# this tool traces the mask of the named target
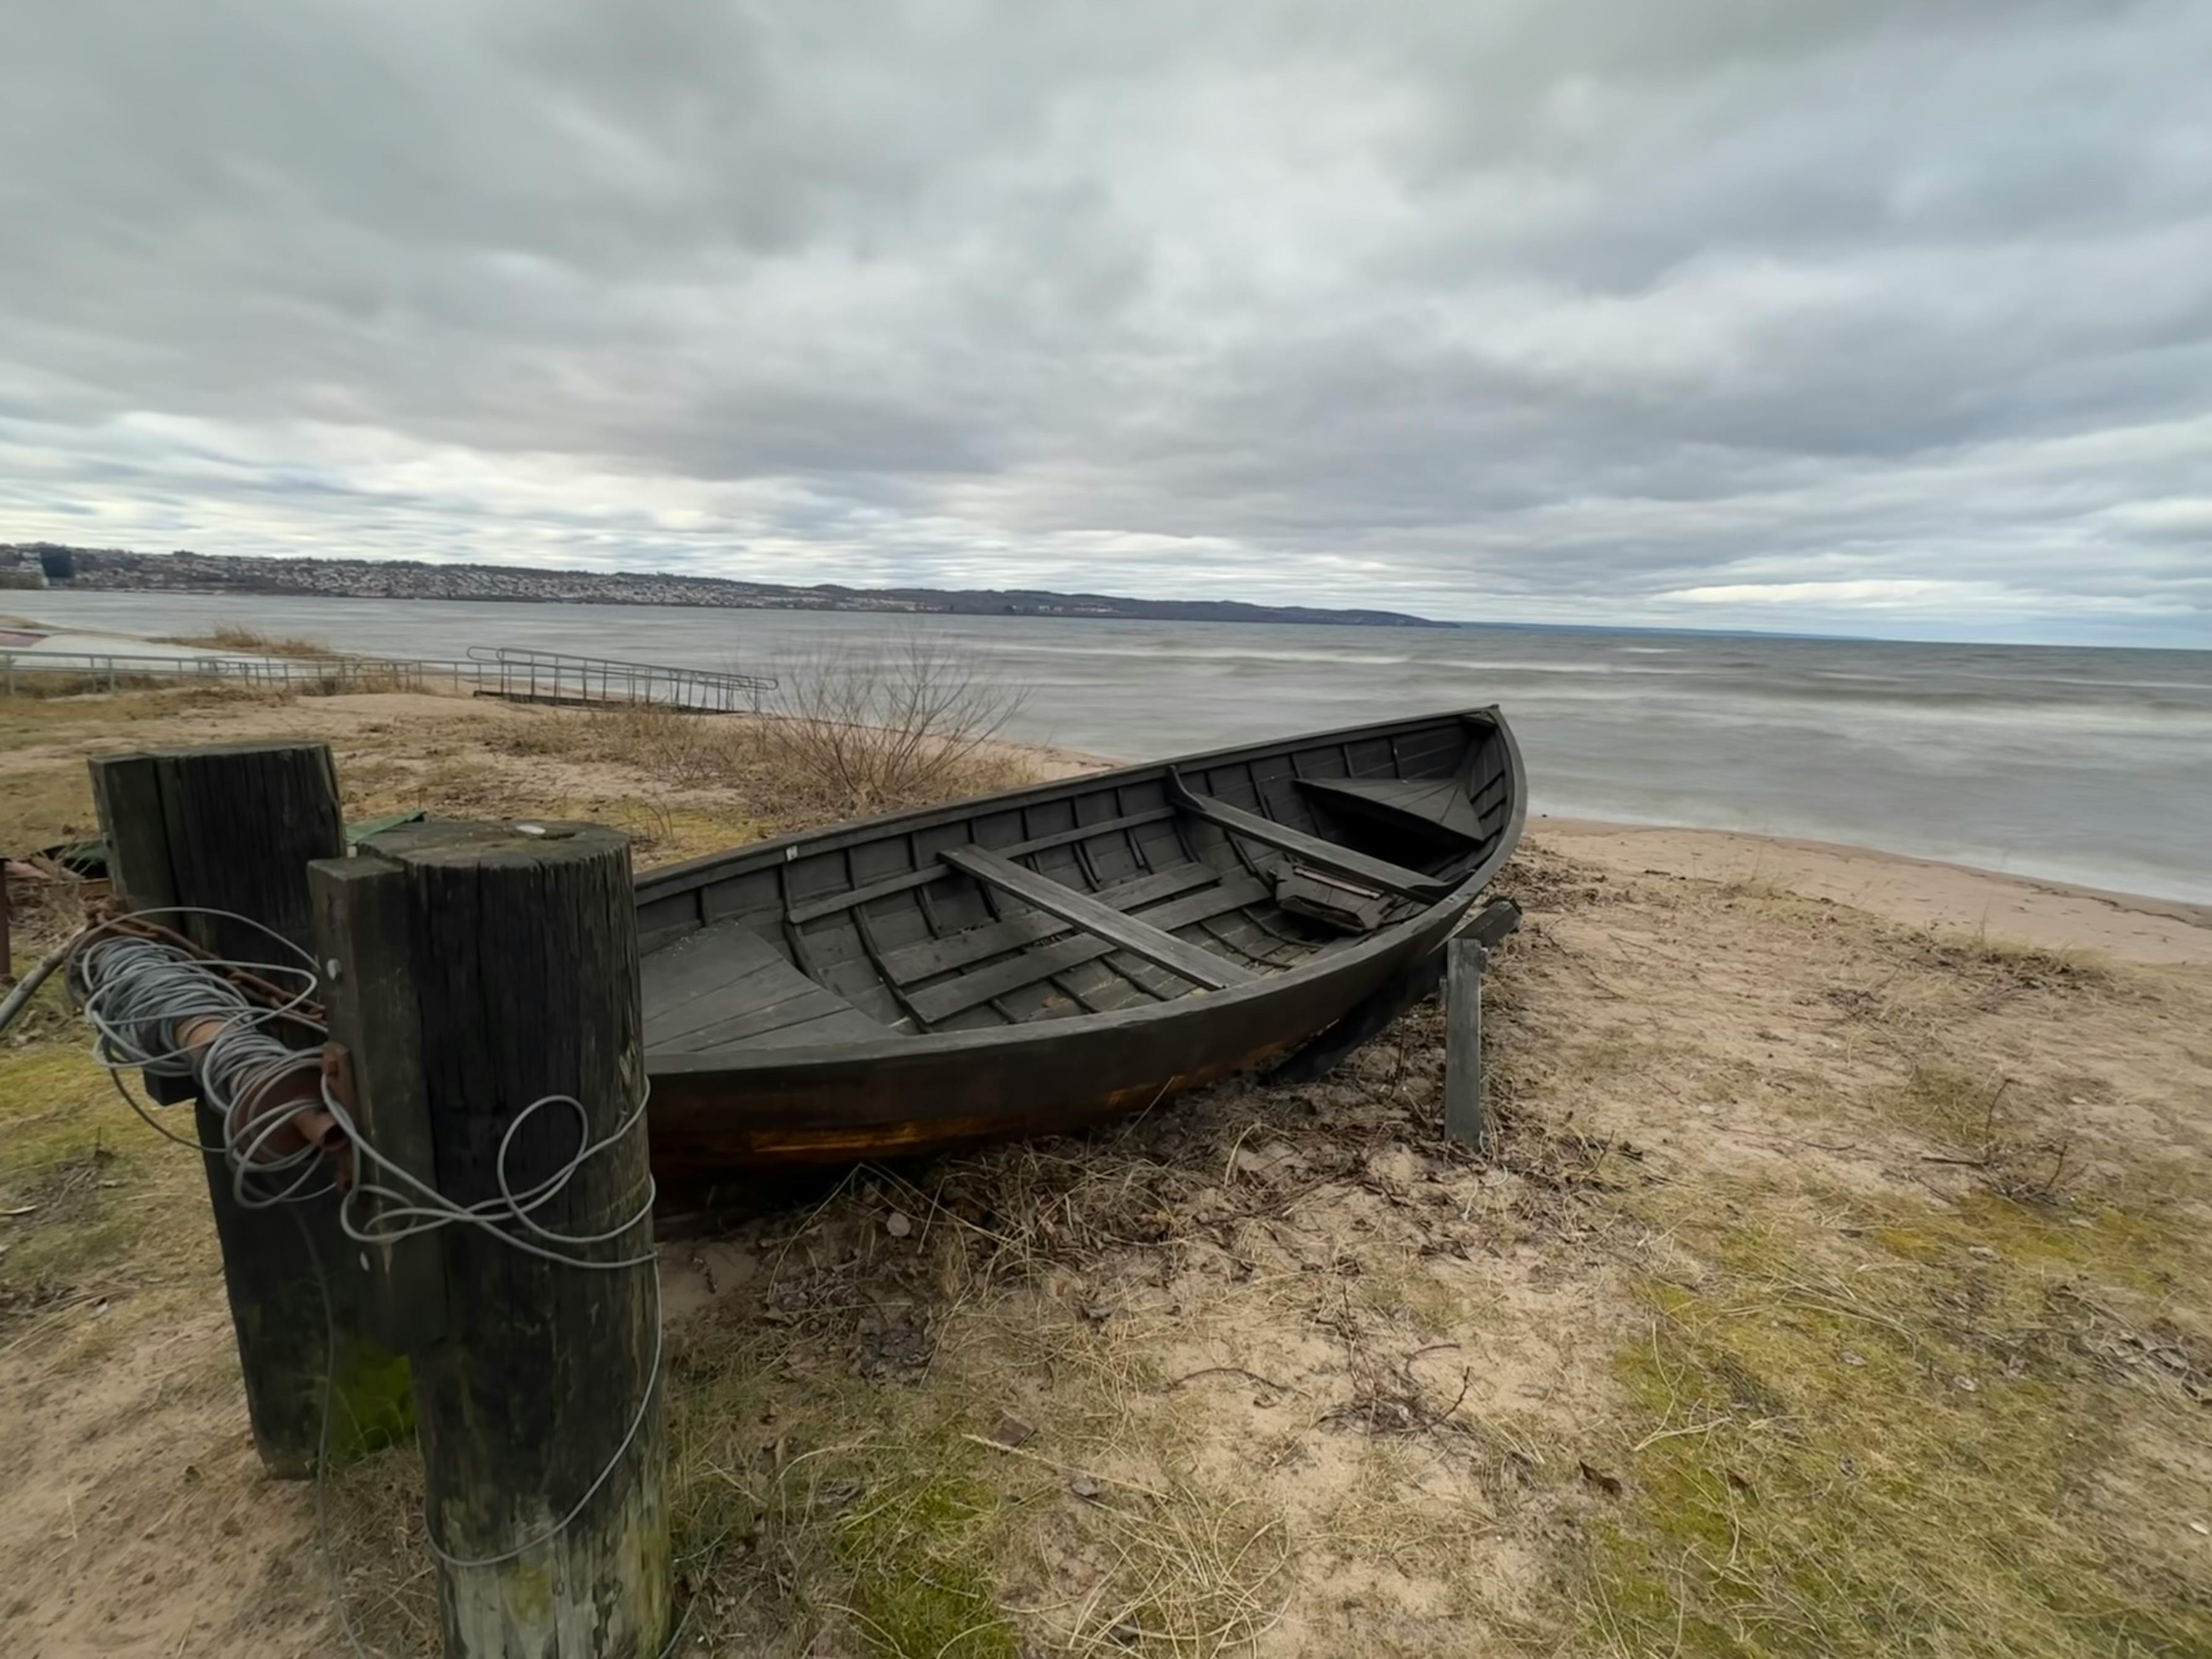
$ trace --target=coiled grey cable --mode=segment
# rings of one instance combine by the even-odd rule
[[[179,1144],[225,1157],[238,1202],[251,1208],[324,1196],[334,1184],[313,1146],[267,1158],[268,1146],[299,1109],[297,1101],[264,1105],[279,1081],[322,1069],[319,1052],[290,1048],[270,1028],[281,1020],[326,1036],[322,1024],[303,1015],[319,983],[313,959],[274,931],[236,912],[173,906],[133,915],[206,915],[240,922],[264,935],[297,963],[264,963],[208,960],[161,940],[90,928],[70,949],[70,973],[85,1016],[95,1030],[94,1054],[138,1115]],[[648,1170],[637,1206],[613,1225],[595,1232],[566,1233],[544,1225],[534,1213],[558,1196],[591,1159],[613,1150],[645,1115],[650,1089],[605,1137],[590,1139],[588,1111],[574,1096],[547,1095],[524,1106],[502,1134],[494,1164],[499,1194],[471,1206],[457,1202],[380,1153],[325,1080],[318,1085],[323,1106],[352,1145],[358,1178],[339,1203],[340,1227],[355,1242],[383,1245],[453,1224],[478,1227],[508,1247],[559,1265],[605,1271],[654,1267],[653,1249],[601,1260],[584,1253],[648,1224],[657,1189]],[[638,1409],[603,1468],[561,1519],[536,1536],[498,1554],[468,1558],[447,1551],[424,1517],[425,1547],[447,1567],[481,1568],[512,1561],[560,1535],[605,1486],[643,1428],[660,1385],[664,1351],[658,1273],[653,1275],[655,1345]],[[176,1135],[146,1113],[122,1080],[122,1071],[136,1067],[159,1076],[193,1079],[222,1127],[218,1146]],[[542,1181],[517,1191],[507,1165],[518,1131],[540,1111],[560,1106],[574,1112],[578,1126],[579,1149]],[[276,1006],[255,1004],[222,975],[237,968],[300,988]],[[187,1021],[222,1022],[195,1056],[179,1036]],[[322,1291],[332,1354],[337,1331],[321,1262],[307,1237],[308,1255]],[[319,1486],[325,1478],[331,1379],[326,1374]],[[341,1601],[338,1618],[350,1644],[363,1651]],[[356,1208],[374,1200],[380,1206],[363,1220]]]

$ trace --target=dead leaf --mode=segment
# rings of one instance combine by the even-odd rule
[[[1011,1413],[1002,1412],[986,1437],[996,1445],[1010,1449],[1018,1447],[1033,1437],[1036,1431],[1033,1425]]]
[[[1579,1463],[1580,1474],[1585,1481],[1597,1487],[1610,1498],[1620,1498],[1623,1493],[1623,1484],[1619,1478],[1597,1468],[1585,1461]]]

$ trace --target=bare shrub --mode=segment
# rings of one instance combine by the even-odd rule
[[[953,641],[916,631],[892,641],[863,647],[830,648],[782,667],[781,708],[756,728],[763,757],[779,780],[845,814],[859,815],[952,799],[1026,781],[1026,770],[998,746],[1001,733],[1025,702],[1026,689],[1006,682],[990,659],[964,652]]]
[[[288,690],[305,696],[330,696],[356,694],[419,690],[421,681],[403,665],[369,658],[331,657],[320,667],[303,678],[287,678],[279,684]]]
[[[243,653],[294,659],[330,658],[345,654],[325,641],[302,637],[273,636],[249,626],[234,623],[218,624],[211,632],[201,635],[166,637],[159,642],[185,645]]]

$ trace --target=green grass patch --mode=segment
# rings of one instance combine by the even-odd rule
[[[1000,1508],[992,1492],[967,1471],[971,1455],[952,1454],[935,1468],[901,1468],[836,1522],[835,1552],[848,1579],[851,1611],[863,1637],[879,1650],[902,1659],[998,1659],[1018,1652],[1012,1626],[997,1604],[988,1535]]]
[[[1707,1267],[1688,1282],[1648,1283],[1649,1334],[1620,1356],[1616,1370],[1632,1407],[1623,1509],[1599,1534],[1587,1615],[1597,1635],[1628,1653],[1740,1656],[2212,1654],[2212,1575],[2185,1522],[2201,1506],[2172,1460],[2144,1450],[2202,1437],[2202,1411],[2178,1390],[2098,1362],[2096,1297],[2161,1272],[2173,1242],[2142,1218],[2098,1212],[2085,1228],[1993,1198],[1868,1228],[1864,1260],[1838,1262],[1827,1237],[1692,1226],[1683,1237]]]
[[[0,1212],[8,1212],[0,1222],[0,1283],[15,1299],[47,1298],[125,1256],[145,1220],[153,1137],[114,1094],[106,1074],[78,1044],[58,1041],[0,1048]]]
[[[950,1386],[884,1387],[842,1374],[791,1376],[769,1337],[707,1329],[693,1332],[672,1365],[671,1512],[679,1594],[694,1599],[692,1629],[748,1653],[809,1653],[827,1632],[842,1630],[870,1651],[915,1659],[1008,1659],[1018,1651],[1012,1626],[998,1602],[996,1560],[1007,1510],[982,1468],[983,1450],[963,1437],[974,1407]]]

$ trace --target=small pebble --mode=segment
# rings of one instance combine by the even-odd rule
[[[885,1223],[886,1230],[891,1237],[902,1238],[908,1237],[913,1231],[913,1224],[910,1219],[903,1212],[894,1210],[889,1215]]]

